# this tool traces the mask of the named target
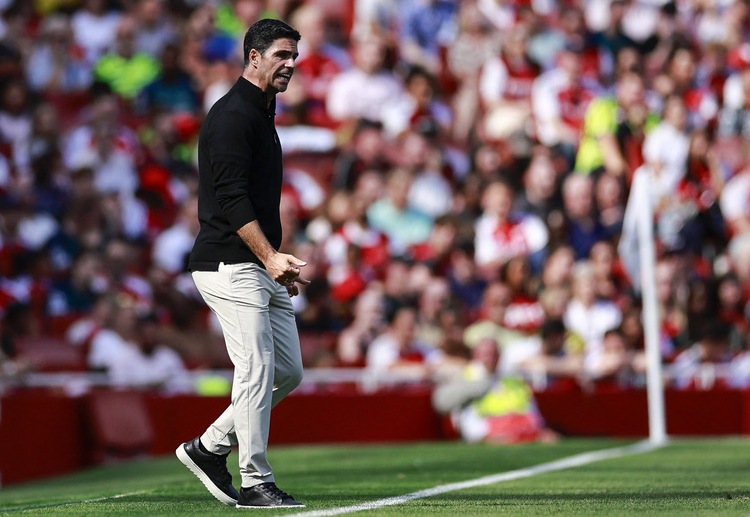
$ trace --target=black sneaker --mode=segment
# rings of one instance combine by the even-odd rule
[[[249,488],[241,488],[236,508],[303,508],[305,505],[297,501],[291,496],[280,489],[272,482],[258,484]]]
[[[218,455],[202,451],[200,447],[200,440],[197,436],[194,440],[184,443],[177,448],[176,453],[179,460],[200,479],[212,495],[221,502],[230,506],[236,505],[239,496],[232,484],[232,478],[226,466],[227,455]]]

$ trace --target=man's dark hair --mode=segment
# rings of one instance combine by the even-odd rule
[[[253,48],[262,54],[278,39],[292,39],[296,41],[300,41],[301,37],[299,32],[284,22],[276,19],[261,19],[252,25],[247,31],[245,35],[243,48],[244,54],[244,63],[246,67],[249,65],[249,53]]]
[[[567,330],[565,324],[561,319],[557,318],[550,318],[545,320],[542,324],[540,328],[540,336],[544,339],[554,335],[561,335],[565,334]]]

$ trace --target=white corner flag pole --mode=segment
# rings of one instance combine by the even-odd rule
[[[649,425],[649,440],[654,444],[662,444],[667,441],[664,394],[660,341],[660,317],[656,294],[655,255],[653,228],[653,214],[652,197],[649,192],[650,174],[641,169],[639,178],[634,178],[630,195],[634,197],[637,219],[637,235],[639,254],[640,275],[647,370],[647,390]]]

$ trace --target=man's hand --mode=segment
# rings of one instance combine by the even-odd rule
[[[264,264],[266,269],[275,280],[286,288],[290,297],[300,294],[297,284],[308,285],[310,281],[299,276],[302,268],[307,263],[289,254],[279,253],[274,253]]]
[[[248,223],[238,230],[238,234],[247,245],[263,263],[267,271],[275,281],[286,287],[290,297],[299,294],[299,287],[295,284],[308,285],[310,281],[300,277],[300,268],[307,263],[291,255],[277,252],[269,243],[256,220]]]

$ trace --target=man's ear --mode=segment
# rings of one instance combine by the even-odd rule
[[[260,55],[260,53],[256,50],[258,49],[251,49],[249,53],[249,63],[253,66],[257,66]]]

